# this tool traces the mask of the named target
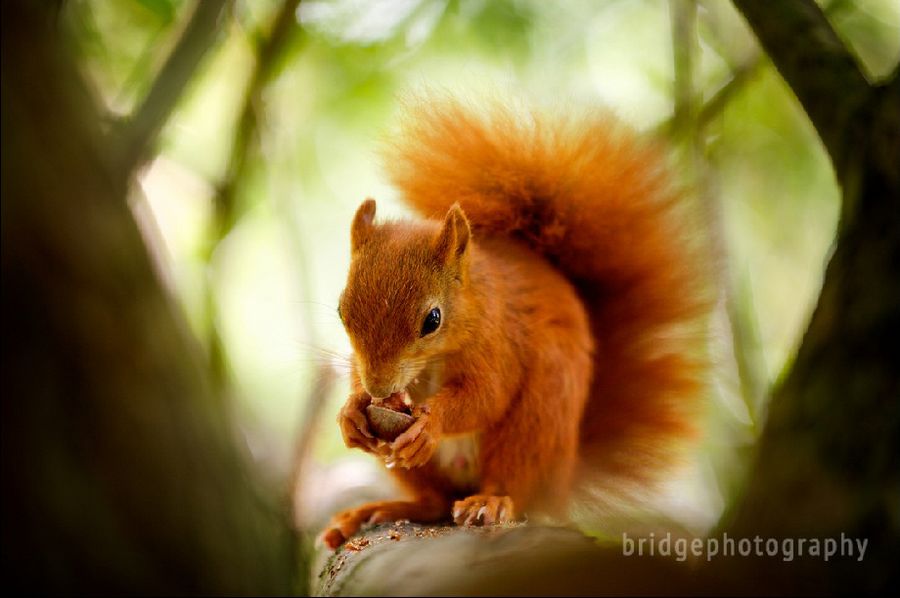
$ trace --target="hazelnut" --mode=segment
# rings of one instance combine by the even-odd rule
[[[411,426],[415,419],[411,414],[411,409],[407,394],[403,392],[394,394],[378,403],[373,402],[366,407],[366,415],[371,429],[379,439],[390,442],[394,440],[407,429]]]

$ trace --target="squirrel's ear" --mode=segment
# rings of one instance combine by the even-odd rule
[[[374,218],[376,210],[376,204],[375,200],[371,198],[367,198],[359,207],[354,217],[351,228],[351,252],[356,253],[359,249],[368,239],[374,227]]]
[[[435,241],[435,249],[438,256],[445,264],[461,260],[466,254],[471,234],[469,223],[459,204],[455,203],[448,211],[445,218],[440,232]]]

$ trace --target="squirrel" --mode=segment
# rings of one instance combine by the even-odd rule
[[[712,310],[710,263],[686,200],[667,165],[664,151],[600,108],[576,116],[493,102],[480,108],[451,97],[428,97],[408,106],[397,137],[386,150],[389,176],[421,219],[375,222],[376,202],[369,198],[358,208],[351,226],[351,266],[337,309],[353,347],[351,395],[337,417],[346,445],[378,455],[410,499],[374,502],[336,514],[319,538],[334,549],[366,524],[407,519],[424,524],[452,519],[457,525],[493,525],[538,515],[563,518],[577,496],[589,496],[610,506],[653,491],[695,436],[709,374],[706,322]],[[378,437],[366,412],[370,405],[400,404],[411,405],[412,425],[390,442]]]

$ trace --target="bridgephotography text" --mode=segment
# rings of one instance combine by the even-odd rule
[[[699,538],[673,538],[670,532],[658,538],[652,533],[645,537],[634,538],[623,532],[622,546],[623,556],[657,556],[672,557],[679,561],[684,561],[691,557],[708,561],[721,557],[773,557],[788,562],[805,557],[820,558],[827,562],[833,559],[854,559],[860,562],[864,559],[869,539],[852,538],[841,533],[840,537],[816,538],[765,538],[760,536],[737,538],[731,537],[726,533],[721,537]]]

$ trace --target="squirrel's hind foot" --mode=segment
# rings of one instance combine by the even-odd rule
[[[422,523],[428,523],[444,519],[447,515],[446,505],[438,501],[423,499],[416,501],[381,501],[369,503],[356,508],[345,510],[335,515],[318,537],[317,542],[323,544],[332,551],[356,534],[365,523],[382,523],[405,519]]]
[[[516,515],[513,501],[509,496],[473,495],[455,502],[452,513],[454,522],[461,526],[477,526],[510,523],[516,520]]]

